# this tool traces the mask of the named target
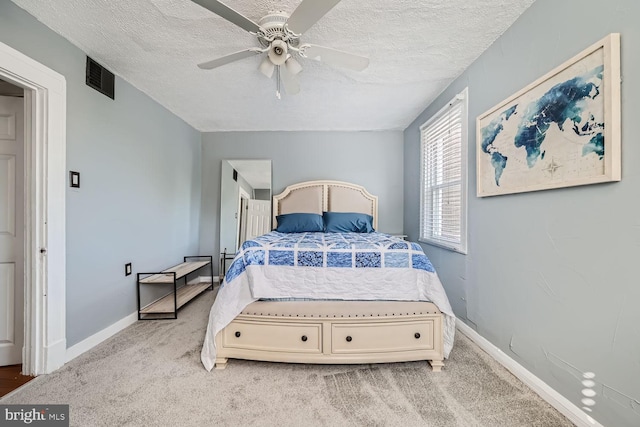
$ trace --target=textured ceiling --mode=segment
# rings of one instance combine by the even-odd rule
[[[228,160],[229,164],[249,183],[249,185],[255,189],[270,189],[271,185],[271,160]]]
[[[200,131],[281,130],[403,130],[452,81],[501,35],[535,0],[343,0],[301,37],[301,42],[327,46],[370,57],[370,66],[362,72],[338,69],[309,59],[299,59],[304,69],[299,75],[301,92],[293,96],[275,97],[276,82],[257,71],[262,55],[241,60],[213,70],[198,69],[197,64],[237,51],[259,46],[256,37],[189,0],[11,0],[116,74],[151,97]],[[226,4],[256,22],[270,11],[292,12],[301,0],[225,0]]]

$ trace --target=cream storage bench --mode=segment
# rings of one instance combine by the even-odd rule
[[[430,362],[433,371],[439,371],[443,365],[443,315],[434,303],[429,302],[379,301],[256,301],[248,306],[216,336],[217,355],[215,363],[216,369],[225,369],[228,358],[297,363],[352,364],[426,360]]]
[[[137,273],[138,320],[166,319],[177,319],[177,313],[180,308],[208,289],[213,290],[212,256],[185,256],[183,262],[160,272],[144,273]],[[153,286],[170,285],[171,291],[161,298],[141,307],[141,285],[149,285]],[[189,285],[189,277],[193,280],[195,275],[208,268],[210,276],[205,276],[206,280],[202,282],[200,277]]]

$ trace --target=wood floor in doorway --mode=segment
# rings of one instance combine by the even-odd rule
[[[22,365],[12,365],[0,367],[0,397],[5,395],[16,389],[26,383],[35,378],[36,377],[21,375]]]

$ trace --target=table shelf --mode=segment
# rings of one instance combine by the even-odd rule
[[[213,290],[212,256],[184,256],[184,262],[159,272],[137,273],[138,320],[163,319],[176,319],[178,310],[208,289]],[[141,307],[140,285],[172,285],[172,290],[161,298]],[[189,274],[197,272],[205,267],[209,267],[210,275],[210,281],[192,284],[188,284],[187,278]],[[178,288],[178,281],[184,281],[183,285]]]

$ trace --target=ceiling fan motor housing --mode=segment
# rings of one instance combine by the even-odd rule
[[[258,23],[262,30],[257,34],[260,44],[264,47],[269,47],[274,40],[282,40],[290,46],[297,47],[299,44],[299,37],[284,27],[289,15],[283,12],[270,12],[269,14],[260,19]]]

